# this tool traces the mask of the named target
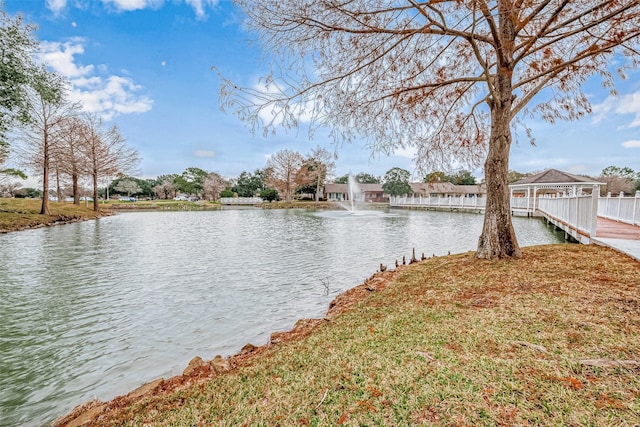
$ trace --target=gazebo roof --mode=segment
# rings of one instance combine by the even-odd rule
[[[534,175],[526,177],[510,185],[510,187],[523,187],[544,186],[548,187],[553,186],[566,186],[577,185],[603,185],[604,183],[596,181],[591,178],[576,175],[566,172],[560,171],[556,169],[549,169]]]
[[[325,186],[325,193],[349,193],[349,184],[331,183],[327,183]],[[368,184],[358,183],[357,186],[359,191],[364,192],[383,192],[382,184]]]

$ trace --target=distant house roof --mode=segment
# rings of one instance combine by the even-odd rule
[[[344,193],[348,192],[348,186],[347,184],[327,183],[326,183],[324,187],[325,194],[326,193]]]
[[[327,183],[325,186],[325,193],[341,193],[345,194],[349,192],[348,184],[331,183]],[[382,192],[383,190],[381,184],[366,184],[358,183],[358,187],[361,192],[368,192],[366,193],[375,192]]]
[[[410,185],[414,193],[433,194],[431,193],[442,194],[452,193],[454,185],[449,182],[434,182],[432,183],[411,183]]]
[[[588,177],[576,175],[555,169],[549,169],[534,175],[528,176],[510,185],[519,186],[538,184],[604,184]]]
[[[458,194],[486,194],[486,184],[482,184],[472,185],[454,185],[454,192]]]
[[[432,183],[410,183],[411,187],[414,193],[431,194],[482,194],[486,193],[486,184],[474,185],[458,185],[448,182],[434,182]]]
[[[367,192],[381,192],[383,191],[382,186],[382,184],[365,184],[359,183],[358,186],[362,191]]]
[[[471,194],[486,194],[486,184],[472,185],[456,185],[449,182],[436,182],[434,183],[410,183],[413,194],[421,194],[425,195],[434,194],[464,195]],[[323,191],[328,194],[347,194],[349,191],[348,184],[326,183]],[[359,192],[369,193],[383,192],[382,184],[364,184],[358,183]]]

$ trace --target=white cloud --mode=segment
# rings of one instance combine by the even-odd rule
[[[399,148],[394,151],[395,155],[413,160],[416,156],[418,150],[414,147],[408,147],[406,148]]]
[[[81,103],[85,111],[100,114],[105,120],[109,120],[118,115],[123,114],[142,113],[150,110],[153,102],[147,96],[137,94],[143,88],[135,83],[131,78],[114,75],[108,75],[106,67],[89,65],[83,66],[77,64],[75,56],[85,53],[82,39],[74,41],[65,43],[49,42],[40,43],[43,49],[40,59],[58,73],[68,78],[71,84],[70,100]]]
[[[635,116],[633,120],[625,127],[627,128],[640,127],[640,91],[637,92],[617,97],[610,96],[600,104],[592,106],[594,115],[593,122],[596,124],[612,113],[621,114],[634,114]]]
[[[147,9],[158,9],[162,7],[166,0],[102,0],[102,3],[108,8],[113,8],[119,12],[123,12]],[[204,19],[207,17],[206,10],[209,8],[213,8],[217,5],[219,0],[185,0],[183,1],[193,9],[198,19]],[[68,0],[46,0],[46,7],[57,14],[67,6]]]
[[[186,3],[193,8],[195,12],[197,17],[201,19],[206,18],[206,14],[205,9],[207,6],[211,8],[215,7],[219,0],[185,0]]]
[[[156,9],[162,6],[164,0],[103,0],[103,4],[113,6],[119,11],[130,11],[139,10],[143,9],[148,8]]]
[[[622,114],[635,114],[635,118],[629,126],[630,127],[636,127],[640,126],[640,92],[636,92],[632,94],[622,96],[620,102],[615,112]]]
[[[93,65],[85,66],[78,66],[74,61],[74,55],[84,53],[84,47],[82,44],[69,42],[65,43],[55,42],[45,42],[41,42],[42,52],[40,56],[41,61],[49,66],[58,73],[71,79],[80,77],[88,74],[93,71]]]
[[[626,148],[640,148],[640,140],[630,140],[622,143],[622,146]]]
[[[522,162],[522,164],[527,166],[532,169],[547,169],[553,167],[566,167],[567,164],[569,164],[569,160],[565,158],[559,157],[550,157],[548,158],[530,159]]]
[[[131,79],[118,76],[110,76],[105,79],[99,78],[94,78],[84,81],[85,85],[75,88],[70,95],[71,100],[82,103],[84,111],[100,114],[106,120],[110,120],[115,116],[123,114],[142,113],[150,110],[152,106],[152,101],[145,96],[137,96],[135,92],[142,88],[135,84]]]
[[[574,164],[576,165],[571,165],[566,167],[567,171],[571,173],[578,174],[584,173],[588,171],[588,169],[587,165],[581,164]]]
[[[303,102],[293,102],[289,104],[289,109],[288,114],[296,118],[297,121],[304,124],[309,123],[313,120],[315,106],[312,101],[307,101]],[[271,126],[276,127],[282,125],[285,119],[283,110],[280,106],[272,104],[269,108],[260,109],[258,115],[265,126],[269,127]],[[288,98],[284,91],[279,87],[277,83],[271,81],[268,85],[263,82],[259,82],[253,85],[253,90],[257,93],[262,94],[266,94],[266,97],[271,96],[275,98]],[[254,94],[255,105],[259,105],[264,101]]]
[[[67,3],[67,0],[46,0],[46,7],[52,11],[56,14],[66,7]]]
[[[196,150],[194,154],[197,156],[195,157],[204,158],[211,158],[215,157],[215,152],[211,150]]]

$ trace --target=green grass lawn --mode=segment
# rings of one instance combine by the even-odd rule
[[[115,210],[215,210],[220,208],[219,204],[206,201],[201,201],[195,202],[158,199],[154,200],[139,200],[134,202],[124,201],[116,201],[112,200],[106,202],[106,206],[110,209]]]
[[[368,283],[377,286],[375,292],[359,287],[339,299],[348,303],[344,311],[314,323],[310,331],[303,330],[282,342],[262,347],[250,354],[240,354],[228,359],[231,371],[219,374],[207,366],[194,374],[162,382],[151,392],[136,398],[120,398],[102,407],[92,425],[179,426],[339,426],[503,426],[522,425],[545,426],[631,426],[640,424],[640,263],[604,247],[579,245],[556,245],[525,248],[522,259],[496,261],[474,260],[472,253],[434,258],[373,277]]]

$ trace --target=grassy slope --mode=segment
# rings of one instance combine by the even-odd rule
[[[0,233],[60,223],[78,220],[95,219],[98,215],[92,209],[92,204],[87,205],[83,202],[79,205],[74,205],[70,203],[58,202],[50,202],[51,215],[39,215],[42,201],[35,199],[22,199],[0,198]]]
[[[625,256],[598,246],[561,245],[526,248],[522,260],[480,261],[467,254],[435,258],[400,269],[382,290],[366,293],[353,308],[319,323],[310,334],[284,343],[268,346],[255,356],[232,362],[232,371],[203,380],[191,379],[178,388],[165,387],[132,402],[113,404],[95,421],[96,425],[236,426],[257,425],[541,425],[619,426],[640,424],[640,365],[593,367],[585,359],[602,359],[598,363],[640,360],[640,264]]]

